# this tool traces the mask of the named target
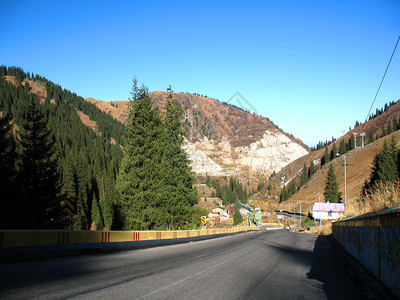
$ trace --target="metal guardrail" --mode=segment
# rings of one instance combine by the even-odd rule
[[[261,230],[257,227],[242,227],[240,228],[191,230],[167,231],[98,231],[38,230],[4,230],[0,231],[0,261],[5,262],[10,261],[53,257],[79,254],[83,252],[105,252],[125,250],[130,250],[165,245],[182,243],[199,240],[206,239],[255,230]]]

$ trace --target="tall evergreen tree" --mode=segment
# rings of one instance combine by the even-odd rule
[[[100,187],[100,198],[99,203],[102,214],[102,221],[106,230],[111,230],[113,225],[116,218],[115,209],[115,205],[117,200],[114,182],[111,178],[107,176],[103,176],[99,185]]]
[[[398,129],[399,125],[398,120],[395,116],[392,121],[392,123],[393,131],[397,131],[399,128]]]
[[[397,142],[394,136],[392,136],[391,144],[389,146],[389,152],[395,162],[397,162],[398,155]]]
[[[19,226],[25,228],[56,228],[62,225],[63,217],[61,206],[59,202],[59,178],[56,154],[55,142],[51,133],[47,126],[47,118],[37,105],[37,101],[34,96],[31,97],[25,114],[25,118],[20,133],[20,141],[21,149],[19,166],[18,181],[21,192],[19,206]]]
[[[161,211],[158,198],[155,192],[155,185],[163,183],[159,181],[160,166],[162,159],[162,130],[160,117],[157,108],[153,106],[152,102],[148,94],[148,89],[143,86],[139,89],[136,79],[134,79],[129,112],[129,121],[126,127],[125,150],[125,154],[120,165],[120,170],[117,179],[117,188],[121,195],[120,198],[121,209],[124,219],[124,229],[129,230],[135,230],[140,229],[145,230],[157,226],[160,222],[171,221],[169,220],[155,220],[163,217],[162,216],[166,211]]]
[[[243,222],[243,218],[239,210],[240,209],[235,208],[235,210],[233,218],[233,222],[235,226],[241,224]]]
[[[295,180],[292,180],[289,184],[287,192],[288,192],[287,199],[292,195],[296,193],[297,189],[296,187]]]
[[[316,170],[314,163],[314,161],[312,161],[310,165],[309,172],[309,177],[310,179],[312,175],[315,174]]]
[[[287,200],[288,198],[286,186],[283,186],[282,190],[281,188],[280,199],[279,203],[280,203]]]
[[[333,160],[336,158],[338,150],[337,152],[337,149],[336,144],[334,143],[332,148],[330,156],[332,161]]]
[[[347,152],[345,140],[344,142],[344,139],[342,139],[339,146],[339,154],[341,154],[341,155]]]
[[[303,169],[301,176],[300,183],[300,187],[303,186],[306,182],[307,184],[308,178],[309,180],[308,175],[308,169],[306,164],[304,164]]]
[[[121,210],[124,217],[124,229],[147,229],[188,228],[198,221],[193,215],[195,214],[193,206],[197,203],[197,194],[193,188],[194,178],[188,165],[188,159],[186,154],[181,148],[183,140],[180,118],[180,112],[178,106],[174,105],[171,96],[166,107],[167,114],[163,123],[161,119],[158,109],[154,107],[145,87],[138,88],[136,80],[134,80],[131,105],[125,143],[125,154],[120,166],[120,170],[117,180],[117,188],[121,196]]]
[[[368,134],[368,144],[374,142],[375,140],[374,133],[372,129]]]
[[[168,91],[169,93],[166,106],[166,115],[163,124],[163,134],[164,152],[162,158],[160,180],[164,181],[164,186],[159,192],[165,194],[164,199],[166,200],[163,205],[167,210],[170,222],[164,225],[168,228],[187,228],[191,217],[194,212],[192,207],[198,202],[197,193],[193,186],[195,181],[186,152],[181,148],[184,140],[181,120],[183,113],[180,107],[173,98],[172,90],[169,87]]]
[[[386,139],[384,142],[383,148],[375,157],[373,163],[372,171],[370,179],[370,183],[371,187],[378,183],[383,183],[396,181],[398,178],[397,163],[395,155],[397,155],[397,151],[393,154],[393,144],[390,150]]]
[[[324,192],[325,200],[331,202],[335,203],[340,202],[340,200],[339,185],[337,181],[334,167],[332,162],[330,166],[327,177],[326,184]]]
[[[16,146],[11,127],[12,115],[8,114],[3,117],[0,117],[0,196],[0,228],[12,228],[14,221],[13,217],[17,213],[17,209],[14,204],[14,190],[16,187],[14,186],[16,173]]]
[[[391,134],[393,131],[393,130],[390,120],[389,120],[387,124],[387,135]]]
[[[324,165],[330,162],[330,155],[328,151],[328,147],[325,147],[325,153],[323,159],[323,165]]]
[[[348,149],[351,150],[355,149],[356,146],[355,141],[355,136],[352,134],[350,138],[349,143]]]

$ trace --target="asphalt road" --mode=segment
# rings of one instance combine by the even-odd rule
[[[357,288],[334,256],[327,237],[279,230],[253,232],[209,240],[177,245],[107,254],[89,255],[5,264],[0,264],[0,298],[15,299],[212,299],[359,299]]]

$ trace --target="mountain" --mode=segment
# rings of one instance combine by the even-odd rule
[[[100,228],[111,228],[114,216],[115,193],[113,189],[119,163],[123,153],[121,148],[125,129],[124,125],[74,93],[64,89],[43,77],[24,72],[21,68],[0,66],[0,116],[11,113],[13,129],[18,138],[18,132],[24,122],[27,108],[30,101],[36,101],[41,111],[46,115],[47,125],[57,146],[57,157],[60,180],[60,203],[64,204],[67,199],[73,199],[76,213],[73,218],[76,229],[89,229],[94,226]],[[70,225],[70,219],[67,223],[67,214],[65,214],[65,222]],[[18,223],[12,228],[21,228]],[[18,140],[16,145],[20,148]]]
[[[174,98],[183,110],[183,123],[186,134],[186,141],[185,148],[192,163],[193,171],[198,174],[214,176],[228,176],[240,173],[248,177],[256,175],[267,176],[280,170],[291,162],[308,153],[310,149],[299,140],[279,129],[268,119],[248,112],[235,106],[202,96],[184,93],[174,93]],[[109,103],[91,98],[84,99],[122,122],[127,122],[127,101],[113,101]],[[162,110],[167,100],[168,93],[161,91],[154,91],[150,95],[154,103]]]
[[[357,197],[359,197],[364,181],[370,177],[372,163],[375,156],[382,148],[385,139],[390,143],[393,137],[400,142],[399,120],[400,112],[400,99],[396,102],[392,102],[381,109],[377,109],[376,113],[370,116],[369,120],[361,124],[357,121],[355,128],[349,131],[337,140],[327,146],[329,154],[335,145],[338,151],[343,140],[348,146],[353,136],[358,136],[357,143],[355,148],[346,152],[346,189],[347,199]],[[343,156],[335,157],[332,162],[321,166],[325,152],[325,148],[315,151],[313,151],[289,164],[268,181],[266,185],[273,189],[269,200],[276,203],[279,203],[279,194],[283,186],[288,186],[290,182],[294,181],[299,188],[300,179],[304,165],[310,166],[312,161],[318,170],[310,179],[309,181],[287,200],[277,205],[281,209],[292,209],[301,202],[303,211],[310,210],[313,204],[318,198],[314,191],[319,192],[321,197],[321,201],[325,201],[323,194],[325,186],[326,178],[330,163],[334,164],[340,192],[344,198],[344,161]],[[257,195],[256,199],[268,199],[268,190],[266,186],[263,191]],[[364,137],[360,139],[360,133],[365,133]]]
[[[39,75],[23,71],[21,68],[0,66],[0,116],[11,113],[13,118],[12,123],[16,139],[23,122],[28,103],[34,98],[40,110],[45,114],[51,134],[57,146],[57,150],[60,180],[60,204],[65,205],[67,199],[73,199],[75,213],[72,217],[75,229],[106,228],[118,228],[118,211],[116,195],[114,188],[119,164],[123,154],[123,138],[128,117],[129,101],[114,101],[109,103],[91,98],[85,99]],[[309,148],[291,135],[285,133],[266,118],[248,112],[236,106],[197,95],[182,93],[174,94],[175,101],[183,110],[183,125],[186,132],[184,148],[189,155],[194,172],[201,175],[222,176],[240,175],[240,184],[247,182],[247,188],[240,186],[241,191],[254,189],[260,179],[278,171],[287,164],[309,152]],[[157,90],[149,95],[163,113],[168,94]],[[225,186],[221,186],[222,193],[229,194]],[[239,185],[238,180],[233,182]]]

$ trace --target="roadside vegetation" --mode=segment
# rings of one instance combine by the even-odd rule
[[[350,217],[364,214],[382,210],[395,207],[400,205],[400,182],[393,182],[381,183],[377,184],[371,192],[359,198],[350,199],[347,203],[345,214],[345,217]]]

